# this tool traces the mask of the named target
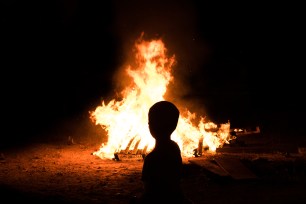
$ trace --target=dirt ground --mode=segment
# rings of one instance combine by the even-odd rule
[[[92,128],[92,124],[87,122],[82,125],[76,121],[72,121],[72,125],[66,124],[51,133],[55,135],[52,140],[37,141],[20,147],[6,148],[0,151],[0,194],[1,203],[15,203],[19,202],[42,203],[82,203],[91,204],[102,203],[119,204],[128,203],[133,196],[139,196],[142,191],[142,184],[140,179],[143,160],[141,156],[135,156],[131,158],[123,158],[119,161],[108,159],[102,159],[91,154],[100,148],[102,140],[98,138],[101,133],[96,128]],[[244,203],[264,204],[279,203],[306,203],[306,159],[304,154],[279,152],[261,153],[230,153],[225,151],[214,154],[205,154],[200,157],[184,158],[184,173],[182,181],[182,186],[185,193],[195,204],[206,203],[214,204],[221,203]],[[211,170],[207,164],[213,165],[220,158],[235,158],[256,175],[256,178],[248,179],[236,179],[231,176],[218,174]],[[74,137],[75,141],[67,140],[68,135]],[[96,139],[91,135],[97,135]],[[88,138],[83,140],[79,138]]]
[[[115,203],[127,203],[132,196],[138,196],[142,191],[142,185],[140,178],[143,161],[141,157],[126,158],[119,161],[108,159],[101,159],[91,154],[96,150],[97,146],[78,143],[72,144],[58,144],[38,143],[28,147],[7,150],[1,153],[0,173],[1,189],[1,203],[10,203],[27,201],[33,203]],[[196,203],[202,203],[306,203],[306,171],[305,158],[298,155],[292,156],[277,154],[219,154],[207,155],[200,158],[184,158],[184,174],[182,185],[186,195]],[[229,177],[215,174],[202,167],[191,162],[193,160],[211,160],[218,157],[237,157],[250,169],[257,175],[257,179],[236,180]]]

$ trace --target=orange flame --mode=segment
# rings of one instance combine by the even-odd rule
[[[152,150],[156,142],[150,134],[148,126],[147,114],[150,107],[156,102],[164,99],[168,84],[173,81],[173,77],[170,73],[175,62],[175,56],[167,57],[165,45],[161,39],[146,41],[141,38],[135,43],[136,53],[135,57],[137,68],[129,66],[126,69],[126,73],[133,79],[133,83],[122,91],[122,100],[118,101],[114,99],[106,104],[103,100],[102,105],[97,107],[94,111],[90,112],[90,116],[93,122],[106,130],[108,134],[108,139],[107,143],[103,143],[98,151],[92,153],[101,158],[113,158],[115,153],[128,148],[146,149],[148,151]],[[219,147],[228,141],[229,137],[230,123],[222,124],[218,129],[218,125],[211,122],[205,122],[204,118],[200,116],[200,121],[197,125],[193,125],[192,121],[196,118],[195,114],[188,111],[182,112],[180,109],[181,113],[177,127],[171,138],[179,144],[183,156],[191,157],[194,153],[194,149],[198,147],[199,141],[203,141],[203,147],[207,146],[212,153]],[[206,130],[213,129],[218,130],[213,132]]]

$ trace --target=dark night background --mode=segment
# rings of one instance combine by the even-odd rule
[[[184,77],[184,82],[190,91],[181,93],[182,98],[189,100],[200,98],[205,105],[205,109],[213,121],[220,122],[230,121],[234,126],[261,125],[264,129],[281,130],[285,135],[294,128],[299,136],[304,136],[304,82],[303,67],[300,63],[301,53],[302,19],[299,5],[280,3],[207,3],[211,1],[106,1],[80,0],[28,1],[7,0],[1,2],[1,79],[2,124],[1,143],[5,145],[26,142],[42,136],[45,131],[50,131],[61,122],[85,114],[101,103],[102,98],[111,94],[114,86],[112,79],[113,74],[124,62],[127,46],[136,40],[142,31],[152,36],[158,35],[163,37],[169,50],[176,55],[180,72]]]

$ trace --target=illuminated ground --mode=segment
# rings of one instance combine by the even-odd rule
[[[39,143],[26,147],[17,149],[8,149],[2,152],[0,163],[1,203],[25,202],[40,203],[127,203],[132,196],[141,194],[142,188],[140,180],[142,162],[142,158],[118,161],[103,160],[91,154],[99,146],[80,142],[74,144],[62,143]],[[206,169],[190,163],[188,158],[184,158],[184,170],[183,187],[186,195],[196,203],[296,203],[306,203],[306,188],[305,184],[306,178],[306,166],[305,157],[300,155],[266,154],[228,154],[220,153],[216,155],[210,155],[199,158],[211,160],[215,158],[228,156],[240,159],[259,177],[254,180],[237,180],[212,174]]]

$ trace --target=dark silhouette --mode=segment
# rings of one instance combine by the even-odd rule
[[[141,179],[144,185],[144,192],[140,198],[133,198],[130,203],[193,203],[184,196],[180,183],[182,176],[182,170],[183,166],[180,148],[176,142],[171,139],[171,135],[175,129],[176,129],[179,117],[179,111],[175,105],[168,101],[159,101],[152,106],[149,111],[148,116],[149,129],[151,134],[155,139],[155,147],[144,159]]]

